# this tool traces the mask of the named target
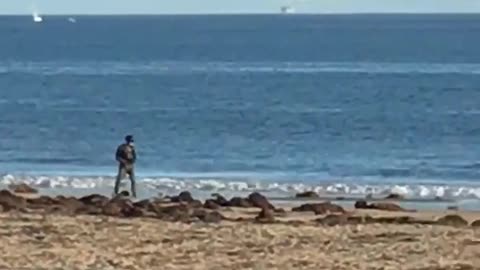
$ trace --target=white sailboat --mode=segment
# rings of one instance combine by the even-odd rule
[[[295,9],[291,6],[282,6],[281,9],[281,13],[284,14],[291,14],[295,13]]]
[[[37,13],[39,12],[34,11],[32,15],[33,19],[33,20],[35,23],[39,23],[43,22],[43,18]]]

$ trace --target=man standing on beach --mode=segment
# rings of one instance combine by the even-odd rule
[[[119,167],[114,190],[115,195],[118,194],[121,180],[128,174],[131,182],[131,192],[133,197],[136,197],[135,179],[134,166],[136,159],[136,154],[134,146],[134,140],[132,135],[127,135],[125,138],[125,143],[121,144],[117,149],[116,154],[116,159],[119,163]]]

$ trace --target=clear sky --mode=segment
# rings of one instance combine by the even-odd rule
[[[319,13],[346,13],[369,12],[418,12],[423,13],[446,12],[480,12],[480,0],[0,0],[0,14],[18,14],[31,13],[33,8],[44,14],[133,14],[144,13],[148,14],[197,13],[267,13],[278,12],[281,5],[292,5],[298,12]]]

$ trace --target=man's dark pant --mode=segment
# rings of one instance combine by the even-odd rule
[[[122,178],[123,180],[128,173],[129,177],[129,178],[131,182],[131,192],[133,197],[136,197],[135,178],[134,167],[132,166],[124,166],[120,165],[119,167],[117,176],[115,184],[114,193],[118,194],[120,185]]]

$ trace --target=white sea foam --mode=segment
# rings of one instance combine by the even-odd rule
[[[414,184],[408,184],[380,183],[376,184],[366,183],[339,182],[329,181],[318,181],[317,183],[261,181],[242,181],[236,180],[179,178],[159,177],[157,178],[138,178],[138,184],[143,188],[148,189],[150,193],[174,193],[183,190],[187,190],[212,193],[219,192],[230,194],[238,194],[259,191],[275,196],[292,196],[299,192],[312,190],[325,195],[341,195],[364,196],[368,194],[383,196],[392,193],[400,194],[409,198],[430,198],[465,199],[480,199],[480,184],[476,183],[464,184]],[[38,188],[47,189],[65,188],[76,189],[92,189],[113,188],[115,178],[102,176],[89,177],[77,176],[20,176],[8,174],[0,177],[0,185],[6,185],[23,182]]]
[[[142,62],[104,61],[92,62],[88,61],[78,62],[61,61],[49,62],[32,62],[6,61],[0,63],[0,73],[21,73],[51,75],[59,75],[63,74],[76,75],[147,75],[192,73],[313,73],[357,73],[382,74],[480,74],[480,64],[464,63],[410,63],[354,62],[200,62],[164,61]]]

